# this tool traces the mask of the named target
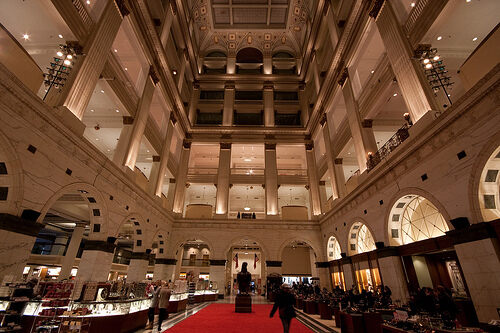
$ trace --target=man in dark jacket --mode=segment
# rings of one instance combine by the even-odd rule
[[[286,283],[282,284],[280,292],[276,296],[275,303],[272,310],[270,314],[270,318],[272,318],[275,312],[279,309],[279,316],[282,322],[284,333],[289,333],[291,320],[292,318],[296,317],[294,306],[296,302],[294,295],[291,292],[291,286]]]

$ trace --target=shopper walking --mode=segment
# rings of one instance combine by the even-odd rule
[[[157,281],[153,283],[152,284],[150,288],[150,292],[152,295],[150,306],[148,312],[148,324],[145,329],[152,329],[153,327],[155,313],[158,306],[159,300],[159,292],[161,288],[161,281]]]
[[[171,295],[171,291],[170,290],[167,286],[167,284],[164,280],[161,287],[159,291],[159,315],[158,330],[160,333],[163,320],[167,319],[168,317],[168,313],[169,299]]]
[[[281,285],[281,290],[277,293],[274,306],[270,314],[270,318],[272,318],[275,312],[279,309],[279,316],[282,322],[284,333],[289,333],[291,321],[292,318],[296,317],[294,306],[296,302],[295,298],[291,291],[292,290],[290,285],[286,283]]]

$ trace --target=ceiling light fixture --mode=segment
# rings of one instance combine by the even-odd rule
[[[374,70],[371,70],[371,74],[374,74]]]
[[[90,0],[88,0],[86,1],[87,5],[90,5]]]
[[[28,34],[24,34],[23,37],[25,40],[28,40],[30,36]]]
[[[473,41],[476,41],[478,38],[479,37],[475,37],[474,36]]]
[[[126,71],[128,71],[128,68],[126,67],[123,69]]]
[[[409,5],[412,7],[415,7],[415,2],[413,2]]]
[[[442,39],[442,36],[438,36],[437,39],[438,41]]]
[[[64,64],[69,66],[71,63],[71,61],[67,59],[65,61],[64,59]]]
[[[395,97],[399,95],[396,93],[393,94],[394,98]]]
[[[57,36],[61,39],[63,39],[63,35],[61,34],[60,34]]]
[[[432,68],[432,64],[429,63],[425,65],[426,70],[427,69],[431,69]]]
[[[119,51],[116,49],[114,49],[114,52],[117,53]]]
[[[101,93],[104,93],[104,90],[101,90]]]
[[[245,212],[246,211],[250,211],[251,208],[249,207],[244,207]]]
[[[63,52],[59,51],[55,54],[57,54],[57,56],[62,57],[63,56]]]
[[[175,70],[172,71],[172,72],[174,76],[177,75],[177,71]]]
[[[89,111],[93,112],[96,110],[92,109]]]
[[[467,3],[471,2],[471,0],[466,0]]]

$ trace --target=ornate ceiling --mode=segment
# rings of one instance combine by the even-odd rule
[[[214,51],[221,51],[233,57],[240,49],[247,47],[254,47],[260,50],[265,54],[272,54],[279,51],[289,52],[296,56],[300,55],[311,20],[312,7],[309,0],[193,0],[189,2],[191,18],[194,23],[194,37],[201,56]]]

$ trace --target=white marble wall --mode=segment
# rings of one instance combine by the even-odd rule
[[[35,237],[11,232],[3,230],[0,230],[0,284],[3,280],[5,276],[14,281],[18,281],[22,276],[23,270],[27,262],[35,241]]]
[[[82,254],[81,260],[80,261],[76,278],[79,281],[91,281],[100,282],[108,280],[108,276],[110,272],[111,267],[113,258],[113,253],[91,250],[85,250]]]
[[[498,240],[486,239],[478,241],[455,245],[455,249],[466,280],[467,285],[472,298],[477,315],[480,322],[488,322],[493,319],[500,320],[497,310],[500,306],[500,266]]]
[[[217,284],[218,291],[219,295],[224,295],[225,293],[225,289],[226,267],[224,266],[216,266],[212,265],[210,266],[209,275],[210,281],[216,282]]]
[[[128,267],[127,274],[127,282],[139,282],[145,280],[149,262],[148,260],[140,259],[131,259]]]
[[[175,280],[173,276],[175,271],[176,266],[174,265],[159,264],[155,264],[153,274],[153,280],[163,280],[168,282],[170,279],[170,281],[174,281]]]
[[[406,303],[409,296],[401,259],[400,257],[391,256],[389,257],[381,258],[378,260],[379,264],[379,272],[383,280],[383,284],[387,286],[391,289],[392,293],[392,298],[393,302],[400,300],[402,304]]]

